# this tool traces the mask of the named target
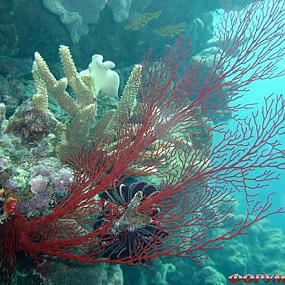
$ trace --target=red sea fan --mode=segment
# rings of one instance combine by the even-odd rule
[[[239,117],[237,112],[242,106],[234,104],[235,100],[247,91],[248,85],[255,81],[284,75],[276,72],[276,63],[284,56],[284,49],[280,46],[285,37],[285,2],[278,0],[272,0],[270,7],[268,2],[254,2],[246,10],[226,15],[219,29],[221,48],[215,55],[206,73],[201,66],[206,62],[190,62],[189,42],[179,39],[173,49],[169,49],[164,57],[154,62],[148,54],[143,64],[140,89],[137,95],[138,106],[134,112],[127,110],[116,130],[116,143],[107,150],[96,144],[91,150],[84,149],[69,162],[74,168],[74,182],[70,185],[70,197],[58,205],[48,215],[27,220],[18,213],[13,219],[15,235],[7,250],[12,257],[15,246],[35,258],[54,257],[82,262],[112,262],[139,265],[163,255],[172,256],[185,256],[197,261],[201,260],[207,250],[219,248],[226,241],[246,232],[248,227],[270,215],[283,212],[283,209],[271,210],[270,193],[264,201],[258,194],[258,189],[277,178],[275,170],[285,168],[284,153],[277,138],[285,133],[285,99],[280,95],[266,98],[261,112],[253,113],[250,118]],[[246,211],[244,217],[239,219],[233,219],[234,195],[237,191],[244,194]],[[219,113],[225,111],[237,125],[233,131],[224,123],[218,123]],[[227,104],[215,97],[218,90],[227,94]],[[213,143],[213,137],[217,133],[220,137],[219,143]],[[146,181],[155,178],[153,184]],[[131,183],[133,179],[140,182]]]

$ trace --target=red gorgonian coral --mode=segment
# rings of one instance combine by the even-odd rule
[[[285,2],[280,0],[273,0],[270,5],[266,2],[253,2],[246,10],[226,14],[218,30],[221,46],[208,64],[208,70],[204,69],[206,59],[202,57],[199,61],[190,62],[189,44],[180,38],[174,47],[170,48],[164,57],[154,62],[148,55],[142,66],[137,108],[133,111],[127,109],[116,130],[116,141],[109,147],[102,147],[104,139],[90,150],[85,149],[68,161],[74,168],[75,180],[70,186],[70,196],[55,207],[50,214],[29,220],[19,213],[11,217],[3,226],[5,238],[1,245],[2,265],[14,263],[18,251],[23,251],[34,258],[55,257],[87,263],[106,262],[139,265],[163,255],[174,256],[186,256],[197,261],[203,259],[206,250],[220,248],[224,242],[246,232],[248,227],[270,215],[283,212],[283,209],[271,210],[270,193],[263,202],[257,191],[271,180],[279,177],[274,170],[285,168],[284,151],[276,138],[285,133],[285,100],[281,95],[266,97],[261,112],[252,113],[250,118],[239,117],[238,110],[245,106],[235,105],[235,100],[245,93],[249,84],[257,80],[268,79],[283,75],[277,72],[275,67],[285,53],[281,45],[285,37]],[[236,192],[244,193],[246,213],[243,218],[233,219],[234,196]],[[221,113],[229,115],[236,125],[234,131],[224,123],[217,122]],[[220,142],[213,141],[214,134],[219,134]],[[227,100],[225,104],[225,96],[217,97],[217,93],[226,94]],[[147,182],[154,177],[153,183]]]

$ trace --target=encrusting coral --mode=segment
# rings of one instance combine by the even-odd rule
[[[28,145],[32,145],[40,141],[45,138],[50,134],[53,133],[62,141],[63,131],[64,131],[63,124],[58,121],[53,115],[52,113],[48,112],[45,106],[43,98],[39,96],[39,93],[37,93],[35,102],[27,101],[18,107],[13,115],[9,120],[5,129],[5,134],[9,135],[13,134],[21,138],[23,144]],[[34,103],[38,104],[38,106],[34,104]]]

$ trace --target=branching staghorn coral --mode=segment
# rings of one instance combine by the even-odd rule
[[[91,83],[86,74],[84,74],[84,80],[77,71],[68,47],[60,45],[59,52],[62,64],[66,77],[56,80],[41,55],[37,51],[35,54],[35,61],[33,67],[33,74],[38,93],[33,100],[41,108],[47,108],[47,92],[52,94],[62,109],[68,113],[70,119],[66,129],[66,143],[65,143],[59,147],[59,155],[63,158],[71,151],[79,151],[88,139],[89,131],[93,124],[94,124],[96,112],[96,95],[92,92]],[[76,96],[75,101],[66,90],[68,83]]]
[[[32,71],[34,82],[37,92],[33,97],[32,99],[34,104],[39,110],[43,112],[47,112],[48,110],[48,93],[44,82],[36,71],[36,69],[33,65],[33,69]]]
[[[136,98],[141,84],[141,80],[142,66],[140,65],[135,65],[131,73],[123,92],[123,94],[121,98],[118,106],[115,112],[112,117],[111,121],[109,122],[108,129],[112,129],[116,128],[120,126],[120,121],[121,119],[126,117],[126,113],[129,118],[131,117],[133,112],[136,105]]]
[[[42,57],[37,51],[35,54],[35,61],[33,67],[33,72],[34,80],[37,90],[37,94],[33,97],[33,101],[41,111],[45,111],[48,107],[48,93],[52,94],[62,109],[68,113],[69,117],[69,121],[66,127],[66,142],[58,147],[59,156],[62,160],[66,160],[73,153],[80,151],[84,145],[88,145],[90,141],[103,142],[102,148],[114,142],[114,129],[118,127],[120,123],[120,116],[124,117],[128,114],[131,115],[136,105],[136,94],[140,85],[140,81],[141,65],[136,65],[133,70],[125,87],[119,104],[117,110],[105,113],[99,122],[95,121],[97,106],[97,95],[101,90],[111,96],[117,96],[119,84],[119,78],[117,73],[111,70],[116,65],[110,61],[103,62],[103,57],[100,55],[94,55],[88,69],[78,73],[72,58],[69,48],[65,46],[60,46],[59,51],[61,61],[66,77],[57,80],[50,71],[48,66]],[[74,100],[66,90],[68,83],[75,95]],[[95,124],[96,124],[94,131],[90,132]]]

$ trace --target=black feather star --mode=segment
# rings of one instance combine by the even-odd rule
[[[128,188],[126,185],[122,184],[115,189],[105,191],[100,197],[107,202],[111,202],[116,204],[124,209],[121,216],[113,221],[112,232],[104,237],[107,242],[102,243],[101,246],[102,257],[112,260],[116,260],[128,258],[134,259],[138,258],[138,262],[143,262],[143,258],[138,257],[143,257],[145,249],[151,250],[155,245],[161,244],[162,239],[167,236],[167,232],[163,230],[153,221],[153,217],[159,214],[159,208],[153,208],[149,214],[138,213],[137,209],[141,202],[146,199],[159,192],[156,186],[147,182],[138,182],[131,184]],[[97,229],[106,221],[107,209],[103,209],[103,211],[96,219],[94,223],[94,229]]]

